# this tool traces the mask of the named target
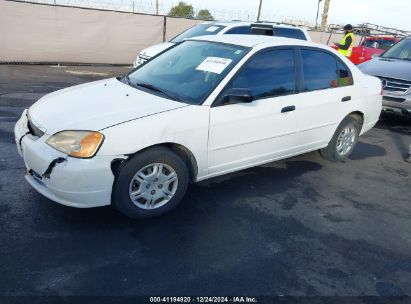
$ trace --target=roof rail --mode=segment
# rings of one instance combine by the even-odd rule
[[[268,21],[257,21],[255,22],[254,23],[254,24],[263,23],[271,24],[276,25],[285,25],[294,27],[298,27],[294,24],[284,22],[280,22]]]
[[[387,27],[373,24],[369,23],[365,23],[353,26],[353,32],[359,35],[364,36],[379,36],[384,35],[399,38],[405,37],[411,35],[411,31],[407,31],[394,28]],[[339,31],[343,32],[343,25],[331,24],[328,27],[328,31],[339,32]]]

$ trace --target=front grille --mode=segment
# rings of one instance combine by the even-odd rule
[[[32,122],[29,118],[28,123],[28,128],[30,132],[31,135],[38,137],[42,137],[44,134],[44,132],[42,131],[32,123]]]
[[[383,96],[383,100],[387,101],[396,102],[403,102],[407,99],[404,98],[392,97],[387,96]]]
[[[411,86],[411,81],[396,79],[391,78],[379,77],[381,80],[383,85],[384,91],[400,94],[405,94],[410,90]]]

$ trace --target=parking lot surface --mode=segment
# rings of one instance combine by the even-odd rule
[[[411,165],[403,160],[411,140],[411,121],[392,117],[383,117],[376,127],[360,139],[357,148],[349,160],[343,163],[334,163],[324,160],[315,152],[238,172],[191,185],[181,205],[172,212],[159,218],[141,221],[130,220],[109,207],[90,209],[77,209],[61,206],[40,195],[24,181],[24,163],[17,153],[14,141],[13,128],[22,111],[45,94],[69,86],[125,73],[130,69],[119,67],[85,67],[13,66],[0,66],[0,295],[251,295],[255,296],[288,295],[411,295]]]

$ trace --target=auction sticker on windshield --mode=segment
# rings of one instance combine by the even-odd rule
[[[207,57],[201,64],[197,66],[196,70],[198,70],[215,73],[217,74],[221,74],[224,70],[232,61],[231,59],[216,57]]]

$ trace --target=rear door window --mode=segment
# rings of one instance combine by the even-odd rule
[[[251,31],[251,27],[249,26],[238,26],[240,27],[236,27],[232,28],[225,33],[223,34],[252,34]]]
[[[353,80],[352,75],[349,69],[341,60],[337,59],[338,77],[338,87],[351,85],[353,84]]]
[[[273,31],[273,35],[276,36],[289,38],[303,40],[307,40],[304,34],[301,30],[297,29],[288,28],[274,27]]]
[[[303,66],[303,85],[304,91],[310,91],[326,89],[331,88],[338,87],[337,63],[336,58],[332,55],[328,53],[322,51],[309,49],[301,49],[301,55]]]

